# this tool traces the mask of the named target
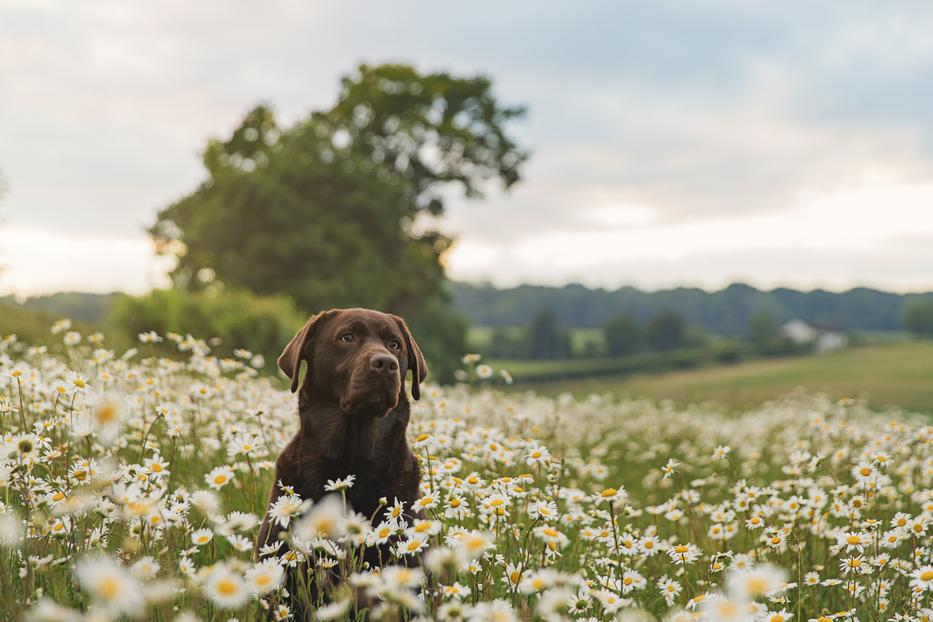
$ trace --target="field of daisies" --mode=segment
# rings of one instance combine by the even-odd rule
[[[342,501],[354,478],[330,483],[333,494],[316,504],[287,494],[272,507],[273,519],[290,528],[289,551],[257,561],[252,552],[273,476],[274,459],[297,427],[295,397],[257,370],[265,362],[244,350],[229,358],[214,357],[206,343],[189,336],[144,334],[133,351],[113,352],[101,334],[79,335],[64,321],[52,328],[60,342],[47,350],[4,338],[0,351],[0,620],[255,620],[259,619],[590,620],[828,621],[931,620],[933,585],[933,429],[928,418],[897,412],[871,412],[859,403],[796,395],[737,416],[710,406],[681,409],[665,403],[604,398],[553,399],[486,389],[479,380],[492,372],[474,357],[466,359],[473,382],[450,388],[429,388],[413,411],[409,442],[423,464],[422,497],[409,509],[388,498],[379,516],[359,516]],[[360,547],[389,542],[394,553],[377,568],[361,562]],[[316,597],[289,595],[287,576],[309,578],[326,587]],[[423,518],[405,521],[410,509]]]

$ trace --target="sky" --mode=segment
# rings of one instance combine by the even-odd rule
[[[0,203],[0,294],[29,295],[64,290],[142,292],[165,284],[169,264],[154,255],[145,231],[158,210],[194,189],[205,176],[199,154],[209,138],[227,136],[250,107],[265,101],[287,125],[335,101],[339,78],[359,63],[409,62],[421,69],[490,75],[502,102],[528,106],[528,117],[514,125],[513,133],[532,154],[521,182],[508,193],[490,192],[482,201],[453,200],[439,226],[458,240],[445,260],[450,277],[506,286],[524,282],[656,289],[685,284],[715,289],[737,280],[759,286],[842,289],[860,284],[898,291],[933,290],[933,65],[933,4],[925,2],[760,2],[749,0],[626,2],[344,2],[204,0],[139,3],[122,0],[0,0],[0,174],[7,189]]]

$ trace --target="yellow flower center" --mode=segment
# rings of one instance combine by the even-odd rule
[[[755,596],[761,595],[767,589],[767,583],[762,577],[750,577],[746,583],[746,588],[749,593]]]
[[[117,420],[118,408],[113,402],[105,402],[98,407],[96,413],[98,421],[102,424],[110,424]]]
[[[114,577],[104,577],[98,584],[98,591],[101,596],[108,600],[112,600],[119,594],[119,583]]]
[[[218,593],[224,596],[229,596],[233,595],[237,593],[237,587],[236,583],[232,580],[228,578],[224,578],[217,582],[217,589]]]

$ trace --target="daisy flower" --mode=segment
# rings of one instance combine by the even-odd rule
[[[245,580],[248,587],[254,594],[263,595],[275,589],[282,583],[284,576],[284,571],[277,559],[266,559],[259,562],[246,571],[245,576]]]
[[[117,565],[112,559],[105,557],[88,557],[79,562],[76,568],[76,575],[81,586],[91,596],[92,600],[106,609],[115,613],[136,616],[142,612],[145,602],[140,584],[122,567]]]
[[[244,605],[249,598],[250,588],[240,575],[234,572],[222,563],[214,566],[208,576],[204,585],[204,592],[212,602],[222,609],[237,609]]]
[[[203,477],[208,486],[218,491],[232,481],[234,477],[234,473],[230,467],[225,465],[216,467]]]
[[[353,485],[356,478],[356,475],[349,475],[342,479],[332,480],[328,480],[325,486],[325,491],[332,492],[350,489]]]

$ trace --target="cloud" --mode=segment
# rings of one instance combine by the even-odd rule
[[[925,244],[932,236],[917,235],[918,231],[933,232],[933,215],[928,208],[933,201],[933,183],[921,185],[883,185],[808,197],[785,209],[671,222],[645,220],[595,223],[573,230],[531,232],[515,235],[510,245],[502,246],[464,238],[447,257],[449,271],[455,278],[491,281],[503,286],[524,282],[555,284],[577,281],[594,286],[612,287],[625,282],[650,288],[691,284],[717,288],[735,279],[765,286],[825,287],[839,290],[861,284],[907,289],[930,287],[929,275],[933,267],[933,244]]]
[[[166,275],[172,261],[154,256],[150,240],[142,235],[124,237],[97,235],[82,235],[64,232],[53,232],[40,228],[8,226],[0,229],[0,291],[25,296],[58,291],[78,291],[100,293],[124,291],[134,294],[143,293],[155,287],[165,287],[169,284]]]

